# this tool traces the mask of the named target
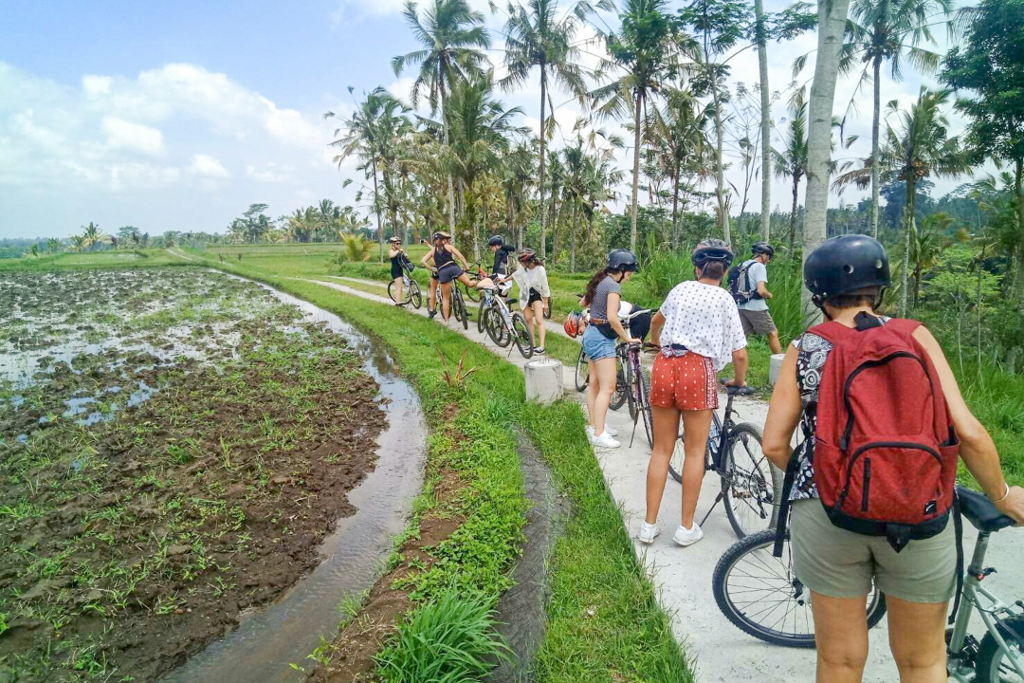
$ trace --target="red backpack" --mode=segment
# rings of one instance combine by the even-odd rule
[[[814,480],[821,500],[833,525],[862,534],[886,537],[897,553],[911,540],[932,537],[944,529],[954,502],[958,447],[937,372],[926,351],[912,335],[921,323],[893,318],[884,325],[856,330],[831,321],[808,330],[834,345],[822,369],[818,400],[813,462]]]

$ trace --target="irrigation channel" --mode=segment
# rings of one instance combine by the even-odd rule
[[[161,680],[167,683],[214,681],[221,683],[273,683],[302,680],[306,677],[290,668],[291,662],[304,662],[307,655],[319,644],[321,635],[330,640],[335,635],[339,619],[338,605],[344,597],[360,595],[373,585],[391,549],[392,538],[403,530],[411,510],[412,499],[421,491],[425,451],[426,425],[415,390],[398,375],[391,357],[382,345],[334,315],[308,302],[260,284],[281,301],[299,308],[308,322],[321,323],[344,338],[366,360],[362,369],[379,384],[381,397],[385,399],[389,427],[378,436],[377,467],[348,496],[357,513],[339,520],[335,532],[325,539],[320,549],[326,559],[308,576],[302,579],[266,609],[241,619],[238,629],[210,646]]]

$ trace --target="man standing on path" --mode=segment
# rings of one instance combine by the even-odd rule
[[[752,334],[767,336],[772,354],[781,354],[782,350],[778,332],[770,313],[766,300],[772,298],[772,294],[767,288],[767,266],[774,254],[774,249],[765,242],[757,242],[752,245],[752,259],[746,261],[740,266],[737,276],[737,302],[744,334],[748,337]]]

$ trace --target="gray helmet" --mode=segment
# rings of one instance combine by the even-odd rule
[[[616,249],[609,253],[607,261],[607,269],[621,272],[632,271],[634,272],[639,270],[639,264],[636,255],[631,251],[624,249]]]
[[[487,243],[489,247],[496,247],[494,246],[500,247],[504,245],[504,241],[502,237],[498,235],[495,235],[490,238]]]
[[[835,297],[871,287],[887,288],[891,282],[888,254],[883,245],[869,236],[860,234],[837,236],[820,244],[808,257],[804,265],[804,283],[811,293],[814,304],[820,308],[826,301]]]
[[[769,243],[762,241],[754,243],[751,247],[752,254],[755,256],[762,254],[766,254],[770,258],[774,258],[774,249]]]
[[[734,256],[732,251],[728,244],[722,240],[714,238],[710,238],[704,240],[697,244],[691,255],[691,261],[694,266],[701,268],[711,261],[718,261],[723,262],[726,269],[730,266],[733,260]]]

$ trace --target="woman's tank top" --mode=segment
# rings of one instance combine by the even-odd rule
[[[445,266],[450,264],[454,264],[454,258],[451,252],[448,251],[446,247],[442,247],[439,249],[435,249],[434,258],[435,267],[439,270]]]

